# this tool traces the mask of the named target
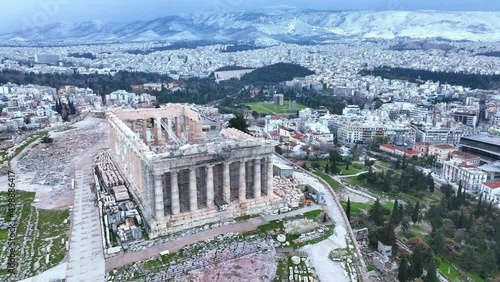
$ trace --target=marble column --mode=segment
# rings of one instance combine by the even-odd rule
[[[180,119],[177,115],[177,117],[175,117],[175,133],[178,138],[181,138],[180,133],[181,135],[181,128]]]
[[[167,129],[166,128],[162,131],[164,135],[164,141],[167,142],[168,142],[169,138],[169,134]],[[170,125],[169,120],[169,118],[166,118],[165,124],[168,126]]]
[[[132,120],[131,123],[131,128],[134,133],[136,133],[136,120]]]
[[[190,211],[193,211],[198,209],[198,205],[197,200],[198,200],[197,196],[197,192],[196,173],[196,168],[191,168],[189,174],[190,172],[190,182],[189,186],[190,192],[189,190],[190,200]]]
[[[254,162],[254,198],[260,198],[261,196],[261,164],[260,166],[261,160],[259,159],[255,159]]]
[[[272,158],[270,157],[267,158],[267,162],[268,168],[267,166],[268,171],[267,176],[267,196],[272,196],[273,194],[273,167]]]
[[[180,213],[179,193],[178,186],[178,175],[177,171],[171,171],[171,198],[172,214],[175,215]]]
[[[155,198],[155,218],[158,220],[165,216],[164,207],[164,199],[162,183],[162,176],[160,175],[155,175],[154,178]]]
[[[229,162],[224,162],[223,173],[223,199],[226,203],[230,203],[230,172],[229,167],[231,163]]]
[[[191,120],[189,118],[185,118],[184,121],[184,125],[185,137],[188,139],[186,140],[191,140]]]
[[[143,137],[142,135],[143,139],[143,142],[146,143],[147,143],[147,119],[143,119],[142,121],[143,129],[143,133],[142,131]]]
[[[158,131],[161,126],[159,126],[159,121],[158,119],[154,119],[153,122],[153,127],[154,143],[156,145],[158,145],[159,141],[159,138]]]
[[[209,165],[206,167],[207,173],[207,207],[210,208],[214,206],[214,191],[213,172],[213,165]]]
[[[245,166],[246,160],[240,160],[239,177],[239,200],[242,201],[246,200],[246,179]]]

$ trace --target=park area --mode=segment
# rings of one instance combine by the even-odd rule
[[[307,107],[305,106],[297,103],[296,106],[297,110],[291,110],[290,107],[290,101],[285,101],[283,106],[282,104],[282,106],[274,104],[271,102],[251,102],[245,103],[243,104],[250,107],[252,111],[256,111],[257,112],[261,115],[263,114],[267,115],[267,114],[280,116],[278,115],[296,115],[298,111],[303,109]]]

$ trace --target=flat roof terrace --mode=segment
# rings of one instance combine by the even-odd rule
[[[500,136],[492,136],[484,134],[478,134],[469,136],[465,137],[462,137],[462,139],[485,143],[488,144],[498,146],[500,147]]]

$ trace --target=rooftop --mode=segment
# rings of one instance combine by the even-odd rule
[[[413,145],[418,146],[428,146],[433,145],[429,142],[417,142]]]
[[[480,166],[481,169],[488,172],[500,172],[500,162],[496,162],[496,163],[487,164]]]
[[[417,155],[421,153],[419,152],[414,150],[408,149],[410,150],[405,150],[404,153],[406,153],[408,155]]]
[[[393,150],[398,149],[398,148],[390,144],[381,144],[380,147],[388,148],[389,149]]]
[[[437,145],[432,145],[433,147],[441,149],[455,149],[457,148],[449,144],[439,144]]]
[[[283,170],[284,169],[292,170],[293,168],[293,167],[286,165],[278,163],[277,163],[273,165]]]
[[[458,151],[453,151],[451,154],[454,156],[464,159],[470,159],[468,160],[475,159],[479,159],[479,157],[474,155],[462,152],[457,150]]]
[[[500,182],[483,182],[483,186],[484,185],[489,188],[491,189],[495,189],[500,188]]]
[[[492,136],[484,134],[476,134],[478,135],[473,135],[465,137],[462,137],[462,139],[474,141],[481,142],[497,146],[500,146],[500,136]]]

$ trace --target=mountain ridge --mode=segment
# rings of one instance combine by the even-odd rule
[[[500,12],[468,11],[464,12],[448,11],[333,11],[288,8],[284,9],[198,12],[167,16],[154,19],[127,23],[88,21],[77,23],[54,23],[38,28],[8,33],[0,35],[1,40],[44,42],[56,41],[73,42],[106,42],[117,41],[128,42],[151,41],[191,41],[204,40],[262,42],[260,44],[282,42],[296,43],[306,41],[321,43],[344,39],[386,39],[407,38],[418,39],[437,38],[449,40],[492,41],[500,41]]]

